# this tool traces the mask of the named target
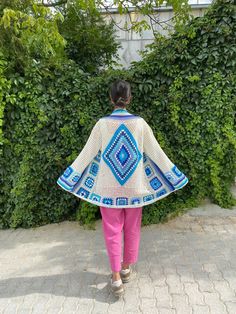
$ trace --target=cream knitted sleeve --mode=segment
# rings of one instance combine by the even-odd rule
[[[100,120],[98,120],[94,126],[87,141],[85,145],[77,157],[70,166],[68,166],[61,176],[58,178],[57,182],[61,187],[70,192],[72,192],[74,187],[81,177],[85,169],[89,164],[91,161],[97,154],[101,146],[102,141],[100,129]]]
[[[153,133],[153,131],[147,122],[143,119],[143,137],[144,152],[164,171],[166,171],[174,166],[174,163],[170,160],[161,147],[158,142]]]
[[[82,173],[83,171],[97,154],[99,150],[101,147],[101,141],[100,120],[98,120],[94,126],[85,145],[81,151],[78,156],[73,162],[70,166],[77,171],[77,172]]]

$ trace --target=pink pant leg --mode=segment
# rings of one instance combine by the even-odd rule
[[[100,206],[100,210],[102,217],[102,224],[105,242],[112,271],[117,272],[121,271],[122,238],[122,232],[124,224],[124,212],[123,208],[111,208]]]
[[[137,207],[135,208],[124,208],[124,241],[124,248],[123,263],[127,264],[136,263],[138,259],[139,248],[140,240],[141,227],[142,215],[142,207]]]

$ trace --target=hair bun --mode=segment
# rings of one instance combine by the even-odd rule
[[[121,101],[119,100],[124,101],[126,100],[122,97],[118,97],[120,98],[116,101]]]
[[[119,97],[117,101],[116,100],[116,105],[121,105],[119,104],[124,105],[125,105],[125,99],[123,97]]]

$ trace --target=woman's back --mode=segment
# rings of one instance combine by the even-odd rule
[[[123,110],[118,109],[113,111],[111,115],[101,118],[100,127],[102,140],[101,147],[101,151],[100,174],[98,175],[97,188],[96,190],[98,194],[107,194],[113,197],[128,197],[132,195],[139,195],[148,193],[148,190],[144,191],[145,182],[143,174],[142,160],[143,152],[143,134],[141,117],[134,115],[123,109]]]

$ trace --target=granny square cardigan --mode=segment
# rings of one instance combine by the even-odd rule
[[[79,155],[64,171],[58,179],[57,184],[65,190],[84,200],[96,205],[106,207],[118,208],[139,207],[147,205],[163,198],[175,191],[184,187],[189,181],[185,174],[170,160],[160,146],[153,133],[152,129],[148,124],[141,116],[132,114],[127,109],[117,108],[109,115],[104,116],[96,122],[86,143]]]

